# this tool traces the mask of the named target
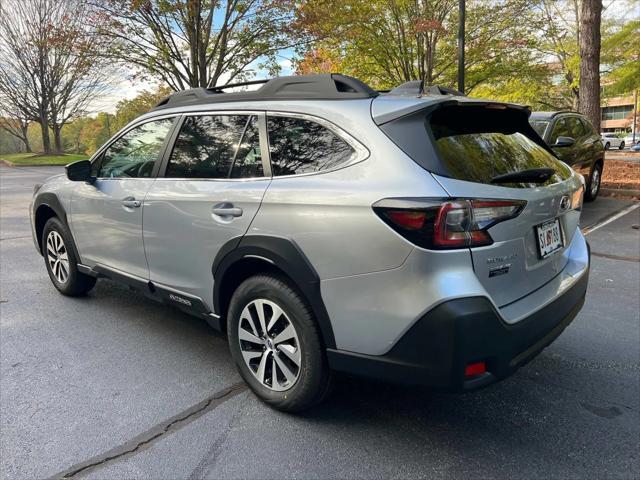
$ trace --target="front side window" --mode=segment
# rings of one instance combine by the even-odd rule
[[[585,136],[585,129],[583,124],[578,117],[568,117],[567,122],[570,132],[570,137],[575,139],[579,139]]]
[[[554,127],[553,132],[550,138],[550,144],[553,145],[557,142],[558,137],[562,136],[565,137],[571,137],[572,133],[567,122],[567,118],[560,118],[556,123]]]
[[[102,178],[147,178],[151,176],[155,162],[159,159],[165,139],[171,129],[174,119],[167,118],[145,123],[130,130],[111,144],[103,153],[96,176]]]
[[[263,177],[263,172],[257,116],[253,115],[203,115],[201,116],[188,116],[185,120],[177,139],[167,167],[166,177],[179,178],[200,178],[215,179]]]
[[[273,175],[278,176],[311,173],[335,168],[351,159],[354,149],[344,140],[327,128],[315,122],[299,118],[278,116],[269,116],[267,122]]]

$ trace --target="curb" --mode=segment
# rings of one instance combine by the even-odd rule
[[[602,188],[601,186],[600,193],[609,196],[621,196],[636,197],[640,197],[640,189],[629,189],[607,188]]]

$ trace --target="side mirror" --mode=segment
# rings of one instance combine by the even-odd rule
[[[82,181],[89,182],[93,180],[91,176],[91,164],[89,160],[81,160],[69,164],[65,166],[67,178],[72,181]]]
[[[571,146],[575,144],[575,139],[571,137],[559,136],[556,141],[556,143],[551,147],[566,147]]]

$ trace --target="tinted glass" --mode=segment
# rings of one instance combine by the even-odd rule
[[[585,130],[583,124],[578,117],[569,117],[565,120],[567,120],[567,124],[570,131],[570,137],[577,139],[581,138],[585,136]]]
[[[258,123],[258,118],[255,116],[250,116],[244,135],[237,150],[231,171],[230,178],[243,178],[260,177],[264,176],[260,147]]]
[[[595,130],[593,126],[589,121],[584,118],[580,118],[580,120],[583,125],[585,133],[585,135],[593,135],[595,134]]]
[[[542,137],[543,137],[547,127],[548,127],[549,123],[548,121],[538,120],[530,120],[531,125],[538,134]]]
[[[550,153],[517,129],[518,114],[500,110],[488,112],[479,111],[473,112],[469,106],[462,109],[444,109],[433,114],[430,122],[431,130],[436,142],[436,148],[448,176],[458,179],[480,183],[491,183],[492,178],[502,175],[535,168],[552,168],[557,172],[548,180],[547,184],[556,183],[569,177],[571,171]],[[501,185],[519,187],[533,187],[541,184],[518,183]],[[469,112],[464,117],[460,114]]]
[[[349,160],[354,152],[353,148],[346,142],[331,131],[318,123],[298,118],[274,116],[268,118],[268,130],[273,174],[277,176],[316,172],[334,168]]]
[[[557,120],[554,126],[552,134],[550,138],[550,144],[552,145],[556,143],[559,136],[571,137],[571,131],[566,121],[566,118],[562,118]]]
[[[177,178],[227,178],[254,177],[263,175],[259,143],[259,137],[256,117],[245,115],[210,115],[206,116],[188,116],[185,120],[177,139],[167,167],[166,176]]]
[[[131,178],[150,177],[155,163],[158,159],[165,139],[171,128],[173,122],[173,118],[169,118],[146,123],[131,130],[114,142],[103,154],[101,163],[97,173],[97,177],[110,178],[118,178],[127,177]]]

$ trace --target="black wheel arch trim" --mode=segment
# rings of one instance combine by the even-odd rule
[[[242,237],[236,237],[225,243],[219,251],[213,263],[212,268],[214,279],[213,301],[215,314],[222,315],[221,300],[221,291],[225,276],[233,269],[234,265],[246,258],[252,258],[261,260],[276,267],[290,277],[309,303],[318,322],[324,342],[326,348],[335,348],[335,340],[329,316],[321,296],[320,279],[316,271],[306,256],[294,240],[287,238],[263,235],[246,235]]]
[[[70,234],[71,232],[67,217],[67,213],[59,199],[54,193],[48,192],[44,192],[36,196],[33,203],[33,220],[34,236],[36,239],[41,255],[43,255],[42,242],[42,238],[38,238],[37,231],[37,213],[39,208],[43,206],[50,208],[55,214],[58,219],[66,226]],[[72,235],[72,240],[71,245],[76,259],[81,262],[79,254]]]

